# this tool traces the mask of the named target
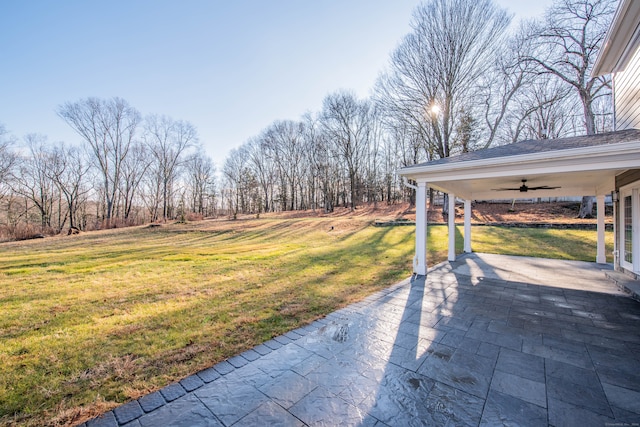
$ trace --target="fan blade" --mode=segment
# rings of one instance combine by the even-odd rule
[[[497,188],[491,190],[493,191],[519,191],[520,189],[520,187],[515,187],[517,188]]]
[[[528,187],[529,190],[549,190],[561,188],[560,186],[540,186],[536,187]]]

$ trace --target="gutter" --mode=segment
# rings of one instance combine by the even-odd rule
[[[405,176],[402,176],[402,180],[404,185],[409,188],[411,188],[417,191],[418,189],[418,187],[409,183],[408,180],[409,179]]]
[[[425,164],[408,166],[396,171],[401,176],[412,176],[425,174],[432,175],[445,172],[450,173],[454,172],[461,173],[476,169],[483,169],[494,167],[537,165],[541,163],[577,161],[582,162],[589,160],[620,155],[628,155],[639,154],[639,140],[629,142],[558,150],[490,158],[453,162],[433,165]]]

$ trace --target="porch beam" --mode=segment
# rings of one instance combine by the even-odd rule
[[[427,211],[426,202],[427,182],[418,182],[416,192],[416,220],[415,255],[413,265],[415,274],[420,275],[427,275],[427,260],[426,256],[427,252]]]
[[[455,231],[456,233],[455,224],[455,194],[449,192],[448,197],[448,261],[455,261],[456,257],[455,250]]]
[[[596,196],[597,206],[597,250],[596,263],[602,264],[606,264],[605,237],[605,196],[603,195]]]
[[[464,253],[472,253],[471,246],[471,200],[464,200]]]

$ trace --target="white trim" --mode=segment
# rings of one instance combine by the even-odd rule
[[[640,202],[639,191],[638,187],[632,189],[632,240],[633,262],[633,271],[637,273],[640,272]]]
[[[591,72],[591,76],[595,77],[619,71],[624,68],[638,42],[638,25],[640,18],[640,3],[636,0],[622,0],[618,6],[616,12]]]
[[[620,189],[619,202],[620,207],[619,212],[619,217],[618,221],[620,225],[619,230],[619,254],[620,266],[623,268],[631,271],[633,269],[633,265],[626,261],[626,253],[625,246],[626,242],[625,231],[625,198],[627,195],[625,191],[621,190]]]
[[[620,192],[619,201],[620,205],[619,220],[620,225],[619,230],[620,243],[619,252],[620,266],[625,269],[631,271],[639,271],[635,268],[640,260],[639,248],[637,244],[638,224],[638,220],[639,214],[637,210],[638,204],[638,192],[636,187],[640,185],[640,182],[635,182],[620,188]],[[626,236],[625,211],[626,206],[625,197],[631,197],[632,235],[631,241],[632,249],[632,262],[626,261],[626,252],[625,248],[627,243]]]
[[[636,167],[640,161],[640,140],[631,142],[600,145],[596,146],[499,157],[438,164],[425,164],[406,167],[396,171],[400,176],[404,176],[420,181],[439,181],[490,178],[508,176],[517,176],[526,173],[552,173],[631,168]]]
[[[448,193],[448,206],[449,210],[448,215],[448,259],[451,263],[456,260],[455,245],[455,236],[456,232],[455,219],[455,200],[456,196],[452,193]]]
[[[422,275],[427,275],[427,214],[426,201],[427,183],[418,183],[416,194],[416,224],[415,247],[415,253],[413,269],[415,274]]]
[[[619,198],[619,192],[618,195],[617,202],[613,201],[613,240],[614,238],[613,247],[613,256],[614,268],[620,267],[620,254],[619,245],[620,241],[618,233],[619,226],[618,225]]]
[[[463,199],[478,200],[496,199],[497,194],[493,190],[497,185],[482,184],[482,180],[499,180],[510,178],[518,181],[522,179],[530,179],[536,176],[549,176],[553,175],[569,177],[574,174],[582,174],[586,177],[598,175],[597,181],[592,179],[573,181],[574,185],[568,185],[572,180],[555,184],[559,189],[536,191],[535,197],[554,197],[596,195],[607,194],[615,188],[615,176],[628,169],[637,169],[640,165],[640,141],[630,142],[575,149],[559,150],[551,152],[511,156],[437,164],[424,164],[404,168],[398,171],[401,176],[413,179],[417,182],[428,182],[431,188],[447,193],[454,193]],[[529,194],[516,191],[499,192],[500,198],[529,198]]]
[[[471,244],[471,200],[467,199],[464,202],[464,253],[472,253]]]
[[[596,259],[596,263],[602,264],[606,264],[606,256],[605,233],[605,195],[597,195],[597,244]]]

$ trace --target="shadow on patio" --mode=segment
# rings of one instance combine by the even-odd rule
[[[152,394],[118,408],[87,424],[151,426],[352,425],[356,426],[467,425],[618,425],[640,421],[640,304],[625,296],[605,279],[601,264],[482,254],[471,254],[460,257],[457,262],[437,264],[426,277],[413,277],[304,327],[293,331]]]
[[[438,265],[425,277],[412,278],[383,295],[374,296],[364,304],[346,309],[329,317],[330,322],[319,331],[335,340],[337,331],[348,329],[342,351],[324,353],[329,359],[304,377],[319,386],[288,410],[308,425],[327,425],[337,422],[358,425],[565,425],[569,424],[586,425],[640,421],[640,384],[638,352],[640,348],[640,305],[622,294],[605,279],[600,264],[479,254],[463,256],[457,262]],[[316,339],[311,335],[298,342],[302,347],[315,351],[304,344]]]
[[[640,304],[625,297],[608,282],[597,264],[532,258],[474,254],[461,257],[458,262],[441,264],[429,271],[426,282],[421,278],[379,300],[371,309],[381,321],[373,330],[374,338],[364,345],[387,349],[389,355],[376,392],[358,406],[369,415],[389,425],[568,425],[599,425],[640,421],[640,364],[637,351],[640,347]],[[360,425],[370,425],[369,419]]]

